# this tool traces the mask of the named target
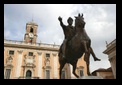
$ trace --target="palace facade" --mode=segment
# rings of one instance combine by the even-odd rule
[[[26,32],[24,38],[24,40],[22,41],[8,40],[4,39],[4,79],[59,79],[59,70],[58,51],[60,47],[60,45],[44,43],[38,43],[36,42],[37,38],[37,31],[38,25],[32,21],[27,23],[26,24]],[[86,64],[84,60],[83,59],[84,56],[78,60],[76,72],[79,76],[86,76],[87,74]],[[63,69],[62,72],[62,79],[74,79],[75,77],[72,73],[72,67],[70,64],[66,64]]]
[[[103,51],[103,53],[108,55],[108,59],[111,65],[113,76],[114,74],[114,79],[116,79],[116,39],[113,40],[113,41],[106,45],[106,47],[107,47],[105,51]]]

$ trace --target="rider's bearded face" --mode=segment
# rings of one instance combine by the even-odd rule
[[[72,25],[73,21],[72,20],[68,20],[69,25]]]

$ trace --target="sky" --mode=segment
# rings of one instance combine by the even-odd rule
[[[101,59],[101,61],[94,61],[91,55],[90,58],[90,71],[92,72],[97,69],[102,68],[108,68],[111,66],[108,59],[108,55],[104,54],[103,51],[106,50],[106,40],[108,44],[109,43],[115,39],[116,39],[116,4],[4,4],[4,39],[11,40],[23,41],[24,39],[24,35],[26,31],[26,23],[27,23],[33,20],[34,22],[38,24],[37,35],[38,35],[37,40],[38,43],[42,43],[53,44],[61,45],[64,39],[64,36],[63,31],[58,20],[59,15],[61,18],[62,16],[62,20],[65,25],[68,25],[67,21],[68,17],[72,17],[74,22],[76,16],[77,16],[79,12],[80,14],[83,13],[84,19],[85,23],[86,21],[85,29],[88,35],[91,39],[91,46],[93,49],[97,57]],[[74,27],[74,23],[73,21],[73,25]]]

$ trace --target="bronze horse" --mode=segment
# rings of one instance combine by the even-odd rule
[[[76,17],[74,18],[76,18],[75,21],[75,25],[76,33],[74,37],[68,42],[65,55],[66,57],[64,58],[62,57],[63,53],[62,55],[62,50],[59,51],[59,62],[60,66],[59,75],[61,80],[61,73],[63,68],[66,63],[68,63],[72,65],[73,67],[73,73],[78,79],[79,77],[75,72],[78,59],[82,57],[85,52],[85,55],[84,60],[86,61],[87,67],[87,74],[90,75],[91,75],[89,69],[89,58],[91,53],[92,55],[92,56],[96,57],[91,47],[91,40],[87,34],[84,28],[85,24],[83,16],[83,13],[81,16],[80,14]],[[62,49],[62,45],[61,45],[60,49],[61,49]]]

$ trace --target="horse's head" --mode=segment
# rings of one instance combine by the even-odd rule
[[[77,17],[75,15],[76,20],[75,18],[75,27],[80,27],[84,28],[85,24],[84,17],[83,19],[83,15],[84,14],[80,15],[80,12]]]

